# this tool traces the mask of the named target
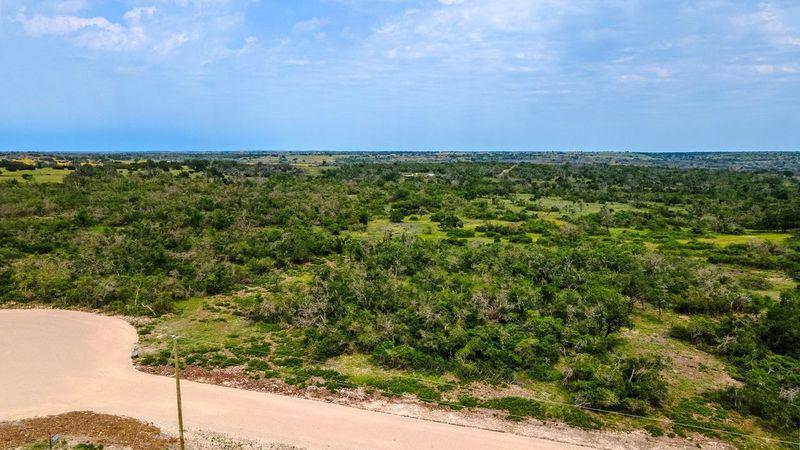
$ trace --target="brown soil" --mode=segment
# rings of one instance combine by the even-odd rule
[[[27,445],[47,442],[51,434],[58,434],[60,438],[74,444],[81,443],[89,443],[109,448],[125,448],[135,450],[160,450],[176,448],[177,439],[163,435],[159,428],[134,419],[90,412],[71,412],[59,415],[0,423],[0,448],[17,448]]]

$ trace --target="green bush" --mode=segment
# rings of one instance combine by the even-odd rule
[[[656,437],[660,437],[664,435],[664,432],[662,428],[656,425],[650,424],[648,424],[643,427],[651,436]]]
[[[540,419],[546,419],[547,415],[545,407],[537,401],[519,397],[505,397],[481,401],[480,406],[487,408],[504,410],[509,413],[509,418],[513,420],[521,420],[527,417],[532,417]]]
[[[425,383],[417,380],[406,377],[393,377],[388,379],[382,378],[370,378],[365,381],[366,385],[379,389],[387,394],[397,396],[404,394],[412,394],[421,400],[430,401],[439,401],[441,398],[441,393],[435,388],[431,387]]]
[[[573,394],[577,403],[598,408],[625,411],[634,414],[647,414],[655,407],[661,406],[666,401],[668,390],[667,385],[661,375],[664,364],[657,356],[648,356],[619,358],[612,365],[591,357],[581,356],[572,360],[565,370],[564,383]]]
[[[771,350],[779,354],[791,356],[800,360],[800,294],[795,293],[793,294],[784,294],[779,302],[770,308],[763,319],[760,332],[762,339]]]

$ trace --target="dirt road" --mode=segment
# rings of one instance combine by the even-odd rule
[[[135,330],[126,322],[120,319],[78,312],[51,310],[0,310],[0,421],[83,410],[127,416],[151,422],[170,432],[177,432],[174,401],[175,387],[173,379],[137,372],[131,364],[130,353],[137,339]],[[566,444],[373,412],[310,400],[234,389],[185,381],[182,385],[185,423],[188,429],[218,432],[239,438],[296,445],[311,448],[350,449],[404,448],[513,449],[574,449],[583,448]]]

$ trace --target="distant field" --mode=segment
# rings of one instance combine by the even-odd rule
[[[553,208],[558,209],[560,213],[572,216],[577,216],[591,214],[600,212],[604,207],[611,211],[639,210],[628,203],[610,202],[605,203],[593,202],[575,202],[557,197],[544,197],[534,201],[547,210]]]
[[[737,244],[745,244],[754,241],[765,241],[777,244],[781,244],[791,237],[791,234],[785,233],[748,233],[750,234],[732,235],[717,235],[713,237],[696,239],[699,241],[713,244],[721,246],[727,246]]]
[[[0,182],[15,180],[22,182],[49,183],[61,183],[66,175],[71,172],[68,170],[59,170],[51,168],[40,168],[42,169],[10,171],[4,169],[0,169]],[[26,179],[26,175],[32,176],[31,180]]]
[[[306,152],[272,151],[240,151],[236,152],[194,152],[188,153],[166,152],[151,152],[76,154],[58,153],[48,154],[58,160],[72,160],[91,161],[108,158],[123,162],[197,159],[218,160],[235,160],[240,162],[273,164],[280,163],[290,164],[300,167],[304,166],[337,165],[363,163],[451,163],[456,161],[478,163],[524,163],[558,165],[575,165],[602,164],[701,169],[732,170],[777,170],[800,174],[800,152],[717,152],[653,153],[617,152],[337,152],[311,151]],[[0,158],[11,158],[30,163],[45,154],[10,152],[0,153]],[[507,174],[513,178],[514,170]]]

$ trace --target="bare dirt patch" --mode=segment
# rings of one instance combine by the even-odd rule
[[[187,436],[187,448],[194,450],[302,450],[302,447],[298,447],[286,444],[274,443],[267,443],[249,440],[235,439],[222,434],[204,431],[192,431]]]
[[[0,423],[0,448],[20,448],[27,445],[47,442],[51,434],[58,434],[61,439],[73,444],[83,443],[101,445],[107,448],[122,448],[136,450],[160,450],[176,448],[177,439],[164,435],[159,428],[135,419],[91,412],[71,412],[65,414]]]

